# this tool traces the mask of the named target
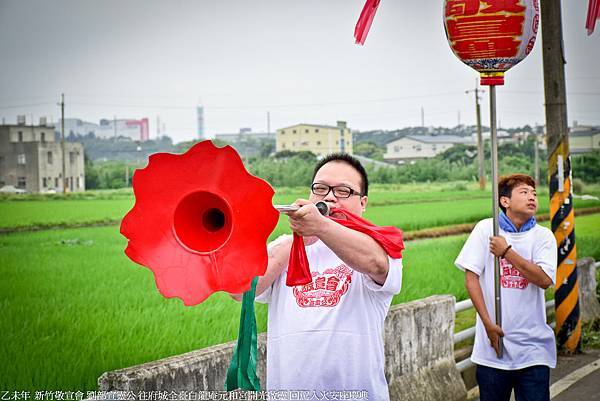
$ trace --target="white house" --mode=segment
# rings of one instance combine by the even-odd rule
[[[473,145],[477,144],[469,137],[463,137],[452,135],[440,135],[436,136],[426,135],[411,135],[390,141],[386,145],[386,153],[383,155],[385,160],[391,162],[403,162],[434,157],[448,149],[458,144]]]

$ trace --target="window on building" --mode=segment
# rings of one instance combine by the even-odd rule
[[[400,148],[398,145],[395,145],[394,148],[394,152],[399,152]]]
[[[286,144],[284,143],[282,143],[282,149],[285,149],[286,148]]]
[[[18,177],[17,180],[17,187],[20,188],[25,188],[26,186],[26,177]]]
[[[286,133],[284,132],[286,131],[282,130],[280,131],[281,135],[284,135]]]
[[[433,144],[432,146],[432,150],[435,151],[437,150],[437,148],[436,144]]]
[[[336,141],[336,145],[339,145],[339,141],[337,139]]]
[[[43,132],[41,132],[40,136],[40,140],[43,144],[45,141],[45,133]]]
[[[80,188],[80,178],[78,177],[76,177],[76,188]]]
[[[309,129],[305,129],[305,133],[309,133]]]
[[[59,184],[59,180],[56,176],[54,180],[55,186],[54,184],[55,188],[57,188],[58,190]]]
[[[17,157],[17,164],[20,165],[25,165],[26,163],[26,157],[24,153],[22,154],[18,154]]]
[[[316,143],[319,147],[321,145],[321,141],[317,141]]]
[[[319,131],[319,130],[317,127],[315,130],[315,133],[318,133]]]
[[[47,178],[45,177],[43,177],[42,187],[45,188],[47,187]]]
[[[296,134],[296,130],[293,130],[292,133],[295,134]]]
[[[49,164],[53,164],[53,154],[50,150],[48,153],[47,151],[47,163]]]
[[[18,142],[23,142],[23,135],[22,131],[19,131],[18,134]]]
[[[75,152],[69,152],[69,160],[71,164],[74,164],[76,159],[76,155]]]
[[[417,151],[421,151],[421,149],[422,149],[420,144],[418,145],[416,145],[416,149]]]

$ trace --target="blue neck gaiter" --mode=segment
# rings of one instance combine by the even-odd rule
[[[526,221],[521,227],[518,231],[513,223],[503,211],[499,211],[499,227],[506,232],[513,233],[524,232],[528,231],[533,228],[536,224],[536,220],[533,216]]]

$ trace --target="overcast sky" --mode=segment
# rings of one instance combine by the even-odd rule
[[[420,125],[423,106],[426,126],[455,126],[458,122],[474,124],[474,97],[464,92],[474,87],[477,74],[454,56],[446,41],[442,19],[443,0],[382,0],[364,47],[354,45],[353,30],[365,0],[200,0],[190,1],[52,0],[0,0],[0,116],[13,123],[19,113],[58,120],[60,111],[56,104],[62,91],[66,96],[66,117],[98,122],[99,118],[150,118],[151,136],[155,136],[157,115],[166,125],[167,133],[177,141],[192,139],[196,131],[196,104],[205,106],[205,128],[210,138],[216,133],[237,132],[242,126],[266,132],[268,110],[271,118],[271,130],[301,122],[335,125],[336,120],[346,120],[352,130],[391,129]],[[586,35],[585,22],[588,0],[562,1],[569,121],[600,126],[600,23],[592,37]],[[532,54],[507,73],[506,86],[498,88],[498,117],[503,128],[544,122],[541,40],[539,36]],[[482,100],[483,122],[489,125],[487,92]]]

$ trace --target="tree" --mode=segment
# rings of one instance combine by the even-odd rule
[[[384,146],[379,146],[373,142],[362,142],[354,145],[353,148],[354,154],[360,155],[366,157],[376,160],[383,161],[383,156],[386,150]]]

